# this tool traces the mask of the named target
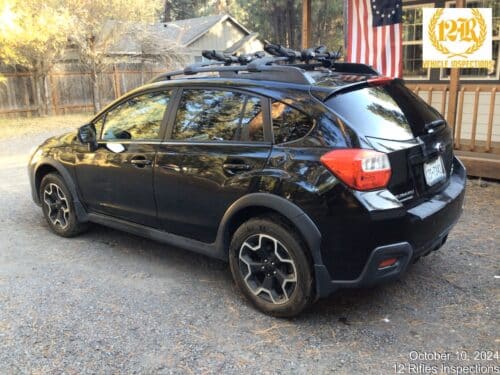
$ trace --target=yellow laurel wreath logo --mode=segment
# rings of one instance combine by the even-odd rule
[[[444,8],[438,8],[432,17],[429,23],[427,33],[428,37],[435,49],[444,54],[449,58],[456,57],[461,57],[468,58],[467,54],[468,55],[472,54],[482,47],[486,39],[487,35],[487,25],[482,15],[479,10],[475,8],[471,9],[472,14],[477,22],[479,26],[479,32],[478,40],[476,41],[464,51],[458,53],[450,51],[447,47],[440,42],[436,36],[435,30],[439,20],[443,13]]]

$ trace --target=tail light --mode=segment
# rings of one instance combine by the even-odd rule
[[[388,183],[391,176],[391,167],[387,154],[372,150],[358,149],[341,149],[331,151],[323,155],[320,160],[326,168],[327,168],[348,186],[357,190],[370,190],[384,188]]]

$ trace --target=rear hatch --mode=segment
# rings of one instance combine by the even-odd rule
[[[451,131],[440,114],[405,86],[401,80],[391,80],[384,78],[375,79],[357,83],[338,88],[325,100],[325,104],[334,111],[345,124],[356,133],[360,140],[367,144],[359,146],[364,148],[369,147],[387,153],[391,164],[392,174],[387,188],[405,205],[414,205],[426,197],[434,194],[445,186],[450,177],[453,156]]]

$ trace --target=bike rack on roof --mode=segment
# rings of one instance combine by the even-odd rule
[[[200,73],[219,73],[219,77],[264,80],[301,84],[310,84],[314,82],[308,72],[314,71],[346,73],[368,75],[380,75],[371,66],[357,63],[335,62],[341,57],[340,50],[336,52],[328,52],[324,46],[297,51],[269,43],[264,48],[268,55],[261,51],[253,54],[231,55],[216,51],[203,51],[202,55],[210,61],[190,65],[181,70],[163,73],[154,78],[149,82],[157,82],[171,79],[176,76],[187,75],[194,75]]]

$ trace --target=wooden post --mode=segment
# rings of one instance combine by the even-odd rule
[[[455,128],[456,115],[457,107],[457,102],[459,86],[459,79],[460,77],[459,68],[451,68],[450,71],[449,97],[449,101],[447,115],[447,121],[449,125],[453,128]],[[465,0],[456,0],[456,8],[465,8]]]
[[[470,151],[474,151],[475,149],[476,137],[477,125],[478,109],[480,93],[480,87],[478,86],[475,91],[474,103],[473,110],[473,116],[472,123],[471,136]]]
[[[311,0],[303,0],[302,5],[302,27],[301,42],[301,46],[303,49],[310,48],[311,46]]]
[[[433,91],[433,87],[432,85],[429,89],[428,93],[427,104],[431,106],[432,106]]]
[[[485,149],[486,152],[490,152],[491,150],[492,136],[493,118],[495,106],[495,98],[497,89],[495,86],[491,91],[490,103],[489,110],[489,114],[487,132],[486,148]]]
[[[458,117],[455,129],[457,129],[453,132],[454,138],[455,149],[460,149],[461,145],[461,133],[462,121],[463,107],[464,109],[463,102],[464,104],[465,87],[460,90],[459,108]]]
[[[445,87],[442,92],[441,105],[441,111],[440,111],[442,116],[446,115],[445,114],[446,107],[447,95],[447,88]],[[453,130],[453,127],[452,128]]]
[[[457,101],[459,86],[459,68],[451,68],[450,74],[449,95],[449,101],[447,114],[446,118],[449,125],[453,128],[455,128],[455,124],[457,107]]]

